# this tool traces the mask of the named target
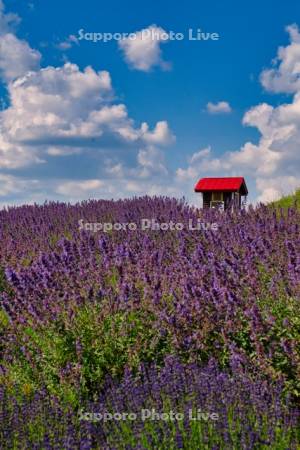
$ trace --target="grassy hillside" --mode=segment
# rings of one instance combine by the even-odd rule
[[[277,201],[272,204],[276,206],[277,207],[282,208],[286,208],[294,206],[295,202],[297,204],[297,208],[300,209],[300,187],[294,194],[283,197]]]

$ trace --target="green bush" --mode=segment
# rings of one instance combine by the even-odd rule
[[[71,317],[63,313],[59,318],[46,326],[28,325],[18,328],[15,344],[13,355],[13,362],[7,366],[8,372],[6,382],[23,386],[30,390],[45,385],[50,392],[64,398],[71,403],[77,403],[79,399],[90,399],[101,390],[105,376],[122,377],[126,365],[132,369],[137,369],[141,363],[151,361],[162,362],[166,354],[170,352],[170,340],[168,336],[158,336],[153,326],[154,316],[150,313],[143,310],[103,313],[101,305],[92,305],[78,308]]]
[[[2,291],[3,292],[6,292],[8,290],[8,286],[5,275],[4,269],[0,266],[0,295]]]
[[[299,210],[300,208],[300,189],[297,189],[295,193],[287,196],[282,197],[282,198],[277,201],[272,203],[272,206],[274,206],[277,208],[288,208],[293,207],[296,203],[296,206]]]

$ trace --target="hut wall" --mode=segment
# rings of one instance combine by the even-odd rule
[[[210,192],[204,192],[203,195],[203,208],[210,208],[210,203],[212,196]]]
[[[226,210],[229,207],[232,200],[232,193],[230,192],[224,192],[223,195],[224,206]]]

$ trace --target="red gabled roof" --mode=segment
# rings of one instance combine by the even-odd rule
[[[232,192],[237,191],[241,191],[241,195],[247,195],[248,193],[247,187],[245,181],[243,177],[225,177],[221,178],[203,178],[199,180],[195,187],[195,192],[219,191],[230,191]]]

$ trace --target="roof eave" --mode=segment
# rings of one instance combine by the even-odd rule
[[[200,189],[194,189],[195,192],[201,192],[199,193],[210,192],[237,192],[241,190],[239,189],[225,188],[217,189],[213,189],[209,188],[211,189],[204,189],[198,190]]]

